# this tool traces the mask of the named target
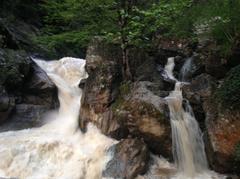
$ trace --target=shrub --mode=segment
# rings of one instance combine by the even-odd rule
[[[218,89],[217,90],[216,94],[219,102],[220,102],[223,107],[230,109],[239,109],[240,107],[240,65],[236,66],[238,67],[234,67],[230,72],[229,71],[221,87]]]

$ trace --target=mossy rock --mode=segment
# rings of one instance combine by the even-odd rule
[[[30,60],[27,56],[27,54],[23,51],[4,50],[0,50],[0,84],[6,87],[7,90],[13,90],[21,88],[23,84],[29,73],[30,69]]]
[[[220,101],[221,106],[228,109],[234,109],[232,110],[239,109],[240,109],[240,65],[238,65],[228,72],[228,73],[223,83],[219,89],[217,89],[216,94],[216,96],[219,103]]]

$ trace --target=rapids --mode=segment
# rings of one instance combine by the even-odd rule
[[[56,85],[58,89],[58,95],[60,104],[60,108],[57,115],[47,124],[39,128],[29,129],[18,131],[12,131],[0,133],[0,177],[9,177],[23,179],[94,179],[101,178],[101,174],[107,161],[111,158],[110,154],[106,151],[109,146],[113,145],[115,141],[102,135],[97,128],[90,124],[85,134],[81,133],[78,126],[79,113],[81,104],[82,91],[78,86],[81,81],[87,78],[89,76],[85,70],[85,60],[67,57],[61,59],[58,61],[52,61],[48,62],[36,59],[34,60],[47,74]]]

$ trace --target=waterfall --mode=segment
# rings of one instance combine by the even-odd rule
[[[187,101],[186,105],[186,109],[184,111],[183,104],[183,99],[182,92],[181,88],[183,83],[176,80],[175,89],[170,93],[168,97],[164,98],[167,100],[170,111],[171,124],[172,132],[172,147],[174,159],[176,164],[179,171],[185,175],[190,177],[194,177],[198,173],[208,170],[208,165],[204,147],[204,143],[202,137],[202,133],[192,111],[191,107]],[[170,74],[169,78],[176,79],[172,77],[173,71],[172,73],[173,68],[168,68],[174,66],[174,59],[169,57],[168,62],[165,68],[167,74]],[[189,61],[187,61],[186,65],[182,68],[184,72],[188,71],[189,65]],[[184,74],[181,75],[184,76]]]
[[[60,108],[57,115],[47,124],[39,128],[30,129],[0,133],[0,178],[2,177],[24,179],[100,179],[102,171],[104,168],[106,163],[110,160],[111,156],[106,152],[109,147],[115,143],[115,141],[102,135],[93,125],[89,125],[86,133],[84,135],[79,129],[78,124],[79,112],[81,105],[82,90],[78,86],[81,81],[87,78],[88,74],[85,70],[85,60],[74,58],[65,57],[57,61],[50,61],[48,62],[36,59],[34,60],[47,74],[56,85],[58,89],[58,96],[60,104]]]

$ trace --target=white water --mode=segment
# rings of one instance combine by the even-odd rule
[[[94,126],[90,125],[88,127],[87,133],[82,134],[78,126],[78,120],[81,103],[82,91],[78,86],[81,80],[89,77],[85,70],[85,60],[67,57],[57,61],[46,62],[39,60],[34,61],[43,69],[58,88],[60,107],[58,114],[53,121],[40,128],[30,129],[19,131],[13,131],[2,133],[0,135],[0,177],[15,177],[21,179],[96,179],[101,178],[102,171],[106,163],[111,158],[106,154],[106,150],[116,142],[101,134]]]
[[[172,176],[172,178],[180,178],[184,179],[189,178],[199,178],[203,179],[214,178],[222,178],[215,173],[208,170],[208,164],[205,152],[204,143],[202,137],[202,133],[192,111],[191,107],[187,101],[185,109],[184,111],[183,104],[183,99],[182,92],[181,88],[184,83],[177,81],[173,75],[174,58],[169,58],[165,70],[171,79],[175,79],[176,81],[175,88],[166,99],[170,110],[170,116],[172,132],[172,147],[174,159],[178,171],[175,176]],[[189,63],[185,63],[187,64],[183,68],[189,67]],[[187,69],[182,70],[187,72]],[[184,76],[184,74],[181,75]]]
[[[191,56],[190,58],[186,59],[186,60],[180,71],[180,80],[184,82],[187,82],[189,80],[191,68],[192,68],[192,60],[193,60]]]

